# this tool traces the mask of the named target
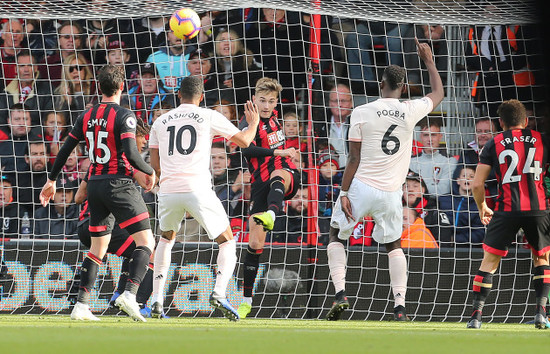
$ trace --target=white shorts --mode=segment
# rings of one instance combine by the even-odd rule
[[[366,216],[371,216],[374,220],[375,224],[372,237],[377,243],[382,244],[392,243],[400,238],[402,233],[403,218],[402,193],[402,189],[392,192],[383,191],[366,184],[354,178],[349,188],[348,195],[351,205],[352,211],[355,221],[348,221],[343,211],[342,212],[340,197],[336,202],[331,220],[331,226],[340,230],[338,237],[342,240],[346,240],[350,237],[357,222]]]
[[[187,211],[205,230],[212,241],[222,234],[229,226],[229,220],[221,202],[213,190],[208,189],[200,192],[158,194],[158,210],[160,227],[161,231],[178,231]]]

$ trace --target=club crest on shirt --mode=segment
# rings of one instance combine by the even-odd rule
[[[267,140],[271,150],[278,147],[284,144],[285,140],[285,137],[282,131],[276,131],[271,133],[267,134]]]

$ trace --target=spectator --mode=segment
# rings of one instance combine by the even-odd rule
[[[235,125],[238,126],[237,109],[237,108],[234,104],[227,100],[223,99],[222,100],[216,101],[212,108],[222,114],[230,121]]]
[[[130,50],[124,41],[116,39],[116,36],[110,36],[107,38],[108,42],[106,49],[107,50],[106,59],[107,64],[118,65],[124,66],[127,82],[130,82],[125,86],[129,87],[133,86],[132,80],[138,75],[138,66],[130,61],[131,57]]]
[[[457,166],[472,165],[477,165],[479,162],[479,155],[485,144],[493,138],[497,132],[498,128],[494,120],[487,117],[477,119],[475,123],[475,139],[467,144],[467,147],[460,152]],[[498,185],[494,171],[491,172],[486,182],[486,187],[488,196],[495,197],[498,192]],[[456,167],[452,179],[457,180],[462,169],[463,168]],[[453,193],[457,194],[458,190],[453,190]]]
[[[239,183],[235,183],[239,176],[242,172],[236,169],[230,169],[230,165],[229,148],[224,141],[216,141],[212,143],[211,154],[211,171],[213,178],[214,191],[222,203],[228,215],[231,215],[230,202],[241,187]]]
[[[165,30],[168,22],[168,17],[159,16],[161,17],[146,17],[139,19],[133,20],[133,28],[130,32],[136,34],[136,42],[140,44],[138,50],[138,55],[139,63],[144,63],[149,56],[161,47],[166,45],[166,34]]]
[[[347,54],[348,66],[348,71],[354,93],[365,93],[378,96],[379,92],[378,82],[380,82],[373,59],[374,54],[373,50],[378,45],[383,46],[385,51],[387,51],[387,65],[394,64],[394,65],[403,66],[403,38],[411,38],[410,32],[412,28],[410,24],[400,23],[402,24],[376,21],[355,20],[354,31],[345,35],[344,40]]]
[[[189,72],[187,68],[187,62],[190,56],[184,52],[184,41],[175,36],[167,23],[166,27],[167,39],[167,43],[166,47],[162,47],[147,58],[147,62],[154,63],[159,76],[162,81],[165,88],[170,91],[175,92],[179,89],[182,79],[188,76]]]
[[[42,187],[46,183],[49,166],[49,162],[48,158],[49,150],[49,145],[42,141],[32,141],[28,143],[28,148],[25,152],[24,160],[25,164],[25,169],[17,174],[18,183],[18,200],[24,210],[28,212],[31,217],[34,215],[34,211],[40,207],[40,202],[39,197]]]
[[[437,196],[447,194],[451,192],[451,182],[454,170],[456,166],[457,160],[451,157],[451,158],[440,152],[440,145],[443,136],[442,131],[442,123],[440,119],[423,119],[420,123],[421,128],[420,137],[420,141],[423,146],[421,154],[411,158],[410,170],[419,174],[426,184],[428,189],[428,193]]]
[[[319,190],[318,194],[319,206],[319,215],[329,219],[332,214],[332,208],[338,197],[342,181],[343,173],[339,169],[338,155],[333,151],[327,149],[320,152],[318,163],[319,175]]]
[[[106,64],[107,47],[109,42],[117,40],[125,43],[125,45],[129,48],[131,55],[130,61],[133,63],[137,63],[137,55],[135,49],[136,47],[134,39],[134,34],[130,32],[130,21],[122,19],[111,19],[103,20],[95,18],[86,20],[84,26],[87,32],[87,47],[91,50],[92,56],[92,61],[95,66]]]
[[[304,236],[308,226],[308,188],[302,185],[293,198],[286,202],[286,212],[276,219],[274,228],[271,234],[270,242],[289,243],[299,243],[308,241]]]
[[[2,170],[7,172],[20,171],[25,170],[26,166],[24,159],[25,153],[29,139],[29,133],[31,129],[31,119],[29,111],[22,105],[24,104],[17,103],[8,110],[9,114],[7,129],[8,139],[0,142],[0,161]]]
[[[427,193],[427,188],[424,182],[417,173],[410,171],[407,175],[405,184],[403,186],[403,205],[415,210],[419,217],[423,219],[426,226],[434,237],[439,243],[441,247],[450,247],[454,246],[454,229],[447,214],[438,209],[437,199]]]
[[[59,24],[57,20],[43,19],[25,19],[25,32],[28,44],[27,46],[36,58],[39,63],[47,56],[54,54],[57,49],[57,35]]]
[[[175,108],[174,106],[169,103],[165,102],[162,102],[153,112],[152,120],[151,124],[154,123],[155,120],[163,114],[167,113],[171,110]]]
[[[236,240],[240,242],[248,242],[248,235],[249,231],[247,222],[250,208],[251,186],[251,175],[248,168],[244,168],[240,174],[242,176],[240,184],[241,184],[241,188],[239,192],[235,194],[230,203],[230,225]]]
[[[47,142],[52,142],[57,143],[65,138],[66,134],[68,133],[67,128],[69,127],[66,121],[66,117],[62,112],[48,111],[41,115],[43,118],[41,126],[35,127],[31,129],[31,133],[35,137],[42,139]]]
[[[136,117],[140,118],[152,125],[154,111],[159,109],[163,103],[167,103],[172,107],[176,107],[176,99],[174,94],[163,87],[162,83],[158,78],[155,66],[153,63],[146,63],[141,66],[141,72],[139,76],[138,84],[129,89],[128,94],[131,109],[135,112]]]
[[[73,203],[74,192],[77,187],[76,183],[67,179],[60,177],[56,183],[56,190],[53,201],[50,205],[37,209],[34,218],[34,232],[35,238],[60,239],[72,239],[77,238],[77,229],[79,209],[77,205]]]
[[[201,30],[198,36],[198,43],[200,43],[202,48],[207,47],[209,51],[213,51],[213,39],[216,38],[221,31],[226,31],[231,30],[236,32],[238,36],[242,36],[243,20],[247,18],[247,13],[251,13],[250,9],[233,9],[235,10],[215,11],[209,11],[199,14],[201,18]]]
[[[319,149],[331,147],[339,154],[339,167],[344,168],[347,162],[347,138],[349,126],[349,118],[353,109],[353,97],[350,89],[348,85],[343,83],[339,83],[331,89],[329,96],[329,105],[330,109],[326,112],[326,117],[331,117],[325,121],[317,123],[316,135],[318,139],[317,144]]]
[[[0,237],[5,238],[17,238],[19,233],[19,209],[18,204],[14,199],[14,193],[13,189],[14,183],[13,179],[9,175],[2,174],[0,177],[0,222],[1,228]]]
[[[22,48],[24,37],[23,24],[17,19],[12,19],[2,23],[2,29],[0,38],[2,41],[0,48],[0,62],[2,65],[3,78],[5,81],[2,86],[7,85],[10,80],[16,78],[17,74],[16,64],[16,56]]]
[[[505,100],[517,98],[517,93],[513,70],[523,68],[527,65],[525,53],[523,51],[523,46],[512,45],[516,37],[522,38],[521,27],[517,26],[491,25],[476,25],[469,28],[468,39],[465,51],[467,70],[475,72],[475,77],[472,87],[472,97],[481,111],[481,114],[485,114],[492,118],[498,117],[497,110],[498,106]],[[488,4],[483,7],[488,14],[496,10],[496,5]]]
[[[63,112],[70,119],[69,123],[72,125],[78,115],[87,108],[92,106],[97,100],[97,94],[95,85],[95,81],[88,62],[81,56],[70,55],[65,59],[61,82],[54,92],[55,96],[54,101],[54,110]]]
[[[285,143],[285,149],[292,147],[300,151],[307,151],[307,144],[306,139],[303,138],[303,133],[301,127],[300,122],[296,113],[292,111],[283,114],[283,131],[286,138]]]
[[[447,214],[449,219],[453,221],[454,229],[454,238],[457,246],[481,246],[485,233],[485,228],[480,219],[478,209],[472,194],[472,186],[475,173],[475,166],[465,166],[460,168],[459,177],[456,183],[457,185],[458,195],[447,195],[439,197],[439,209]]]
[[[235,31],[230,30],[228,31],[221,31],[216,37],[215,45],[216,69],[218,76],[218,85],[220,89],[220,97],[228,100],[237,104],[239,110],[253,94],[253,90],[258,79],[262,77],[261,68],[255,61],[253,54],[250,50],[245,50],[242,40]]]
[[[209,54],[199,48],[189,53],[189,60],[187,63],[187,68],[190,76],[199,76],[203,77],[204,83],[204,99],[202,103],[208,107],[212,106],[216,102],[220,100],[220,93],[218,89],[218,79],[216,74],[213,69],[212,61]]]
[[[401,236],[401,248],[440,248],[437,242],[434,238],[430,230],[426,226],[422,218],[418,214],[414,208],[410,208],[406,206],[403,206],[403,232]]]
[[[31,117],[32,125],[40,126],[40,114],[45,111],[51,110],[53,105],[52,94],[48,82],[38,80],[39,74],[36,65],[35,59],[28,50],[23,50],[17,53],[17,77],[10,82],[0,94],[0,124],[5,124],[8,117],[8,108],[17,103],[21,104],[25,104],[25,108],[28,109]]]
[[[85,51],[84,47],[85,45],[84,30],[77,21],[66,21],[61,24],[57,31],[58,37],[57,43],[58,49],[51,54],[43,58],[40,62],[39,71],[40,69],[40,78],[43,80],[49,80],[52,92],[61,82],[63,68],[63,64],[70,55],[84,56],[88,60],[90,60],[90,54]]]
[[[305,50],[300,13],[278,9],[263,8],[257,13],[255,18],[246,32],[247,41],[246,45],[256,56],[256,61],[260,63],[263,69],[264,76],[277,79],[283,87],[281,95],[281,103],[295,102],[299,91],[306,85],[306,67]]]

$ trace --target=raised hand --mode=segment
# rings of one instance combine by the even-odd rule
[[[426,43],[420,43],[416,37],[415,38],[415,42],[416,44],[419,57],[426,63],[431,62],[433,62],[433,57],[431,47]]]

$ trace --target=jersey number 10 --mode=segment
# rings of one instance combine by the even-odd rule
[[[183,155],[187,155],[193,152],[196,146],[197,138],[197,134],[196,130],[193,126],[189,125],[185,125],[180,127],[176,133],[175,126],[170,126],[166,128],[169,133],[169,138],[168,155],[171,156],[174,154],[174,146],[178,152]],[[184,142],[183,135],[185,131],[189,131],[189,143],[187,147],[182,146]]]

